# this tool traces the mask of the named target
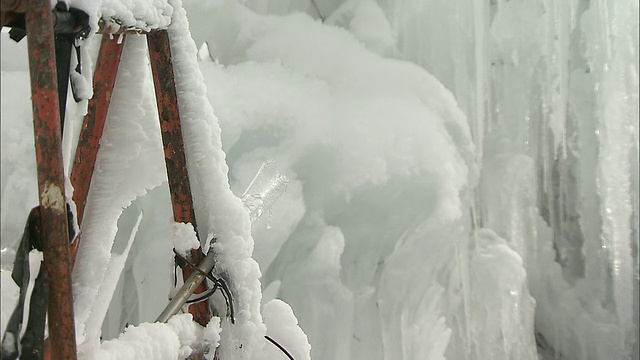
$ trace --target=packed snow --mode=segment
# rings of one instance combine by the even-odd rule
[[[85,349],[79,349],[78,359],[94,359],[99,360],[106,359],[161,359],[166,360],[185,359],[195,350],[205,350],[198,348],[207,342],[202,340],[205,333],[211,345],[215,346],[219,340],[219,327],[218,318],[213,318],[207,328],[203,328],[194,322],[190,314],[180,314],[171,318],[167,324],[157,323],[143,323],[137,326],[130,326],[116,339],[104,341],[96,347]]]
[[[287,358],[265,335],[281,344],[296,359],[519,359],[624,360],[638,358],[638,48],[638,1],[490,1],[382,0],[247,1],[211,0],[159,1],[70,1],[89,13],[93,30],[100,20],[113,30],[168,28],[198,228],[173,222],[145,36],[126,35],[124,50],[86,210],[73,282],[79,358],[91,359],[182,359],[195,352],[222,359],[268,359]],[[9,274],[26,217],[38,200],[25,40],[14,44],[2,30],[2,184],[2,333],[19,295]],[[226,317],[218,296],[210,302],[221,312],[205,328],[195,324],[189,314],[177,314],[166,324],[152,323],[174,293],[173,247],[179,254],[199,245],[217,252],[215,274],[229,282],[235,310],[235,325]],[[68,172],[87,103],[69,101],[62,152]],[[101,37],[95,34],[82,42],[84,85],[89,85]]]

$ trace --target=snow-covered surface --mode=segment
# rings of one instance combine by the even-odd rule
[[[302,360],[309,360],[311,347],[305,334],[299,326],[290,306],[284,302],[278,299],[266,302],[262,309],[264,320],[267,327],[267,335],[276,341],[288,351],[295,359]],[[271,359],[284,358],[280,350],[273,347],[269,347],[265,349],[265,357]]]
[[[88,9],[93,19],[118,17],[125,27],[169,28],[200,239],[212,243],[219,258],[215,273],[229,281],[234,298],[236,324],[216,318],[203,330],[181,314],[167,324],[150,324],[167,302],[173,280],[171,240],[187,249],[195,240],[191,229],[174,230],[144,36],[128,36],[82,230],[82,242],[73,281],[79,349],[84,358],[183,358],[193,349],[214,348],[219,341],[221,359],[266,359],[285,357],[262,337],[269,334],[299,359],[566,359],[583,360],[635,358],[638,351],[638,1],[451,1],[343,0],[277,1],[186,1],[193,42],[180,1],[74,1],[71,5]],[[8,272],[28,211],[37,202],[27,71],[24,43],[13,45],[2,36],[2,327],[17,296]],[[266,180],[287,176],[286,190],[267,214],[254,222],[247,211],[262,204],[239,200],[262,164],[274,159],[278,164]],[[65,139],[65,162],[71,160],[85,102],[69,105]],[[85,40],[83,74],[90,73],[100,38]],[[264,182],[279,195],[283,188]]]
[[[166,323],[143,323],[137,326],[130,326],[116,339],[104,341],[96,347],[88,349],[79,348],[78,359],[97,360],[109,359],[118,360],[153,359],[165,360],[186,359],[194,350],[201,350],[203,336],[205,332],[213,345],[218,341],[219,325],[218,318],[213,318],[205,330],[193,321],[191,314],[181,314],[173,317]]]
[[[3,269],[0,272],[0,285],[2,289],[0,298],[2,305],[0,308],[0,331],[4,334],[6,327],[13,312],[13,310],[19,299],[19,288],[15,284],[11,276],[11,271]]]
[[[99,328],[103,320],[98,317],[91,317],[94,307],[106,307],[110,300],[101,290],[105,285],[110,261],[112,257],[112,248],[118,232],[118,221],[124,208],[128,207],[135,199],[166,180],[157,112],[154,105],[153,88],[150,82],[141,80],[151,76],[146,54],[146,42],[143,36],[131,36],[127,39],[119,72],[111,102],[111,107],[101,143],[101,150],[98,155],[95,171],[87,202],[82,228],[81,240],[73,273],[74,306],[76,319],[78,344],[82,344],[86,338],[86,327]],[[160,247],[166,242],[164,249],[170,251],[171,236],[168,230],[165,236],[156,240]],[[81,117],[71,121],[83,121]]]
[[[184,257],[189,253],[191,249],[195,249],[199,248],[200,244],[198,240],[196,235],[195,230],[192,224],[182,223],[174,223],[172,227],[173,233],[173,242],[174,248],[178,253]]]
[[[105,27],[112,32],[116,32],[121,29],[133,29],[147,31],[154,29],[166,29],[171,23],[175,4],[168,0],[143,1],[129,0],[93,0],[89,1],[77,0],[67,0],[68,7],[74,7],[85,11],[90,17],[90,27],[94,33],[99,27],[99,21],[103,22]]]

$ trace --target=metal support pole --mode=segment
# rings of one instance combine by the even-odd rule
[[[58,89],[55,58],[53,23],[49,0],[28,0],[26,12],[26,24],[29,58],[38,180],[40,204],[42,208],[42,231],[45,268],[49,274],[51,281],[48,310],[49,336],[51,340],[51,359],[76,359],[75,327],[73,311],[69,250],[69,237],[64,189],[64,179],[58,99]]]
[[[165,161],[166,166],[175,222],[192,224],[197,233],[195,214],[186,163],[186,158],[181,126],[170,46],[167,30],[161,30],[147,34],[147,39],[151,66],[164,147]],[[193,316],[195,321],[204,326],[210,321],[211,317],[206,301],[189,306],[189,311]],[[199,264],[204,258],[200,248],[191,250],[186,259],[195,264]],[[193,269],[186,267],[182,270],[185,281],[192,275]],[[206,290],[206,283],[201,283],[194,293],[200,293]]]
[[[93,80],[94,88],[93,96],[88,103],[88,111],[85,117],[80,134],[71,175],[71,182],[74,188],[73,199],[76,204],[78,225],[81,226],[88,195],[108,111],[124,46],[126,35],[122,36],[120,43],[117,38],[110,39],[110,35],[103,35],[102,41]],[[75,257],[81,234],[71,246],[71,256],[72,266],[75,262]]]

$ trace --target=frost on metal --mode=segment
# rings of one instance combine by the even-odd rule
[[[134,29],[144,31],[148,31],[156,29],[165,29],[171,24],[171,20],[174,9],[168,0],[146,1],[99,0],[70,0],[68,3],[70,7],[74,7],[85,11],[90,17],[90,26],[93,32],[97,31],[100,23],[110,32],[114,33],[120,30]]]

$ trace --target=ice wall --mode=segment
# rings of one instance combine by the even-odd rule
[[[195,40],[208,42],[201,55],[210,100],[221,123],[223,140],[235,192],[240,194],[264,159],[273,157],[292,182],[282,199],[274,206],[272,218],[255,224],[252,230],[256,243],[253,256],[260,261],[266,292],[285,300],[292,306],[311,342],[313,359],[482,359],[536,359],[532,301],[528,290],[521,256],[507,246],[505,240],[487,229],[484,242],[472,237],[471,190],[477,183],[476,153],[467,121],[451,94],[434,77],[413,63],[384,58],[395,51],[391,29],[382,9],[373,1],[344,3],[327,20],[329,27],[302,14],[279,17],[259,16],[232,2],[194,2],[189,13]]]
[[[521,256],[528,275],[528,287],[537,302],[535,329],[540,353],[544,358],[595,359],[607,358],[624,359],[638,357],[638,1],[594,1],[496,0],[492,1],[388,0],[377,1],[305,0],[246,0],[245,5],[262,14],[284,14],[302,11],[328,24],[346,29],[370,49],[383,55],[409,60],[426,69],[453,92],[459,105],[466,115],[476,148],[475,157],[481,170],[480,186],[472,193],[474,221],[478,226],[491,228]],[[367,14],[371,22],[362,24],[363,14]],[[220,61],[227,55],[219,52]]]
[[[383,7],[396,32],[398,56],[415,62],[430,71],[452,91],[467,115],[478,151],[477,156],[482,168],[482,185],[476,193],[478,222],[504,236],[525,261],[531,293],[537,299],[536,330],[545,357],[562,356],[572,359],[638,358],[638,1],[453,1],[381,1]]]

